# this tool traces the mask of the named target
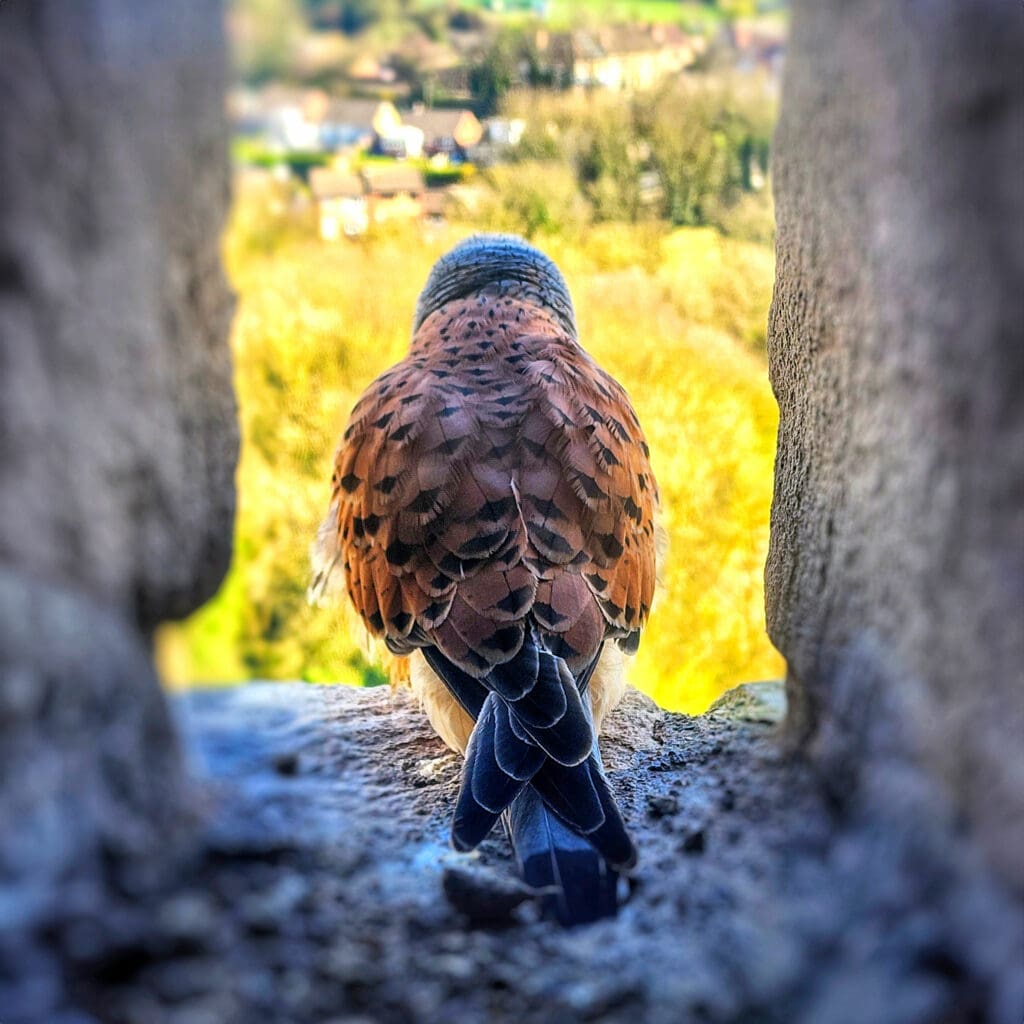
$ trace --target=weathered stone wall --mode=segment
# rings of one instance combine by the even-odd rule
[[[848,791],[866,766],[899,779],[898,759],[924,771],[957,816],[965,817],[1006,880],[1024,892],[1024,417],[1024,128],[1024,21],[1018,6],[997,0],[908,4],[880,0],[799,0],[794,7],[781,117],[774,148],[779,267],[769,329],[770,373],[781,411],[770,551],[766,573],[769,630],[788,662],[792,726],[821,758],[837,791]]]
[[[35,1019],[55,1019],[47,1010],[59,972],[42,970],[30,938],[54,918],[101,910],[108,885],[141,891],[158,874],[185,818],[187,802],[175,731],[151,664],[145,635],[162,618],[184,614],[213,592],[228,564],[234,501],[233,474],[238,442],[226,334],[232,303],[219,263],[219,236],[228,198],[221,5],[204,0],[174,2],[18,0],[0,5],[0,445],[0,987],[14,981],[35,999]],[[1,999],[0,1016],[18,1019],[16,1000]]]
[[[219,236],[228,194],[220,5],[201,0],[165,4],[124,1],[65,4],[43,0],[0,7],[0,313],[0,559],[40,578],[77,585],[149,627],[164,618],[183,614],[212,594],[227,567],[234,502],[233,475],[238,441],[225,336],[232,306],[219,261]]]

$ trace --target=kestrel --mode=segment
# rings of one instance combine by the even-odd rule
[[[462,851],[477,847],[502,815],[524,880],[545,893],[545,909],[564,923],[577,923],[616,913],[618,873],[632,868],[637,855],[601,766],[596,735],[624,691],[622,651],[635,653],[655,587],[655,517],[658,494],[642,429],[626,393],[579,345],[571,297],[560,271],[543,253],[512,236],[478,235],[458,245],[436,263],[418,300],[409,354],[370,385],[354,408],[335,459],[331,506],[314,548],[314,593],[340,581],[369,632],[397,656],[410,656],[409,678],[433,727],[448,745],[466,756],[452,827],[453,846]]]

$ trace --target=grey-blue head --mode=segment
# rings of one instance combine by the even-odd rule
[[[489,285],[508,285],[509,292],[538,302],[550,310],[573,339],[577,336],[572,300],[562,274],[550,258],[520,238],[504,234],[478,234],[461,242],[436,262],[418,299],[415,316],[414,333],[429,315],[448,302],[476,292]]]

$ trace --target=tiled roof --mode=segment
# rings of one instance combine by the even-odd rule
[[[371,99],[332,99],[329,103],[323,116],[323,121],[329,124],[339,125],[354,128],[364,128],[371,129],[377,112],[381,104],[381,100]]]
[[[430,139],[453,136],[460,120],[466,112],[458,109],[432,109],[416,112],[403,112],[401,116],[404,123],[418,128],[423,131],[426,138]]]
[[[358,197],[364,195],[364,186],[362,180],[356,175],[350,172],[333,170],[326,168],[313,168],[310,172],[309,180],[311,191],[316,199],[325,199],[347,197]]]
[[[407,166],[398,165],[394,166],[375,166],[363,168],[363,176],[368,192],[379,194],[406,192],[416,194],[422,193],[425,189],[425,183],[422,175],[417,169]]]
[[[652,29],[644,26],[609,26],[596,30],[580,30],[573,33],[573,49],[577,56],[591,59],[600,57],[655,52],[659,50],[687,45],[687,36],[678,26],[660,25]]]

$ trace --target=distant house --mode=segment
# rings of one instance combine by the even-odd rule
[[[320,237],[332,242],[343,236],[352,237],[364,234],[371,224],[420,219],[424,214],[425,183],[422,174],[414,168],[400,165],[366,167],[359,173],[321,168],[312,169],[310,176],[310,188],[317,205]],[[429,212],[434,213],[435,207],[431,204]]]
[[[575,61],[573,39],[573,33],[568,31],[553,32],[541,27],[535,32],[534,40],[540,72],[549,76],[552,86],[557,89],[563,89],[572,85],[574,78],[573,73]]]
[[[424,133],[423,150],[427,155],[442,153],[455,160],[465,160],[470,150],[482,140],[484,129],[480,122],[471,111],[464,109],[431,109],[415,108],[410,112],[403,114],[403,124],[417,128]]]
[[[656,25],[650,26],[622,25],[574,32],[572,38],[573,62],[573,81],[578,86],[625,90],[650,89],[666,76],[677,74],[692,64],[705,45],[703,38],[690,36],[675,25]]]
[[[425,95],[429,97],[439,91],[450,98],[462,101],[468,101],[472,99],[472,91],[470,87],[470,69],[468,64],[462,63],[439,69],[427,77],[425,85]]]
[[[737,68],[742,71],[763,71],[777,83],[780,79],[785,56],[786,40],[786,30],[784,25],[771,19],[739,20],[733,23],[729,32],[729,39],[737,55]]]
[[[491,117],[484,122],[487,141],[497,146],[506,146],[513,147],[518,145],[522,138],[526,125],[526,120],[519,118]]]
[[[319,122],[320,139],[324,148],[337,149],[350,145],[370,146],[379,138],[387,138],[397,133],[401,127],[402,120],[397,110],[391,102],[371,99],[333,99],[326,103]]]
[[[326,168],[313,168],[310,173],[310,188],[317,205],[319,217],[319,231],[322,238],[329,241],[337,240],[342,234],[351,238],[366,232],[369,222],[369,211],[363,180],[351,172],[333,170]]]
[[[378,135],[372,147],[374,152],[398,159],[417,158],[423,155],[424,149],[424,135],[421,129],[404,123],[392,129],[385,135]]]
[[[421,75],[429,76],[455,66],[462,62],[459,54],[456,50],[451,39],[433,40],[422,32],[416,32],[402,40],[399,52],[404,60],[416,68]]]
[[[260,90],[235,90],[228,96],[228,111],[234,130],[240,134],[262,136],[269,147],[287,151],[320,149],[319,117],[322,106],[326,101],[325,95],[317,90],[300,89],[277,85],[272,85]]]
[[[489,167],[497,163],[506,155],[508,150],[519,144],[525,131],[526,123],[524,119],[495,117],[484,120],[484,138],[472,151],[472,162],[481,167]]]
[[[396,165],[365,168],[362,175],[366,193],[370,221],[376,225],[390,221],[419,219],[422,214],[422,198],[426,190],[423,175],[413,167]]]
[[[425,222],[438,225],[444,221],[449,198],[444,189],[429,189],[422,194],[421,201],[422,216]]]
[[[348,69],[347,76],[350,80],[366,85],[383,84],[393,84],[396,79],[396,72],[392,67],[380,61],[372,54],[367,52],[357,56]]]

